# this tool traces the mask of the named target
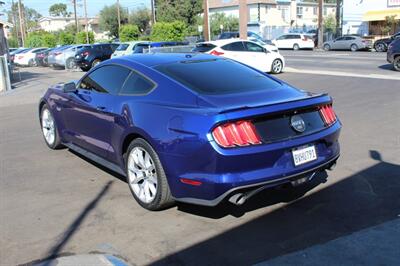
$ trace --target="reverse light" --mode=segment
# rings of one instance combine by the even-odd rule
[[[215,50],[214,50],[210,52],[211,55],[220,56],[224,54],[223,52],[219,52]]]
[[[261,139],[258,134],[252,122],[248,121],[240,121],[236,122],[232,122],[224,124],[218,126],[212,131],[212,135],[214,139],[218,145],[225,148],[239,146],[245,146],[261,144]]]
[[[325,105],[321,106],[319,111],[324,121],[325,125],[329,126],[330,125],[331,125],[337,121],[337,118],[335,113],[333,109],[331,104],[327,104],[329,105]]]

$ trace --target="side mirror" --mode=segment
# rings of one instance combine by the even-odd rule
[[[263,50],[265,53],[269,53],[270,51],[264,47],[263,46]]]
[[[63,85],[63,92],[66,93],[75,92],[77,91],[76,86],[77,85],[73,82],[69,82],[64,84]]]

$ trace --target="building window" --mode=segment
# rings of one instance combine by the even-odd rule
[[[317,7],[313,7],[313,15],[317,15],[318,13],[317,12],[318,8]]]
[[[285,6],[278,6],[278,9],[281,13],[281,17],[283,21],[288,22],[289,20],[289,7]]]
[[[303,14],[303,7],[297,7],[297,18],[302,18]]]
[[[327,9],[325,6],[323,9],[323,15],[326,16],[327,14]]]

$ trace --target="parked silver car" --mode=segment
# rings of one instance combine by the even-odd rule
[[[71,69],[75,67],[75,62],[74,57],[76,53],[76,51],[82,48],[87,45],[81,44],[77,45],[75,45],[62,49],[59,50],[54,53],[54,57],[52,59],[52,65],[58,67],[64,67],[68,69]]]
[[[323,48],[325,51],[334,50],[352,50],[350,51],[364,50],[371,49],[372,47],[372,43],[370,40],[366,40],[358,36],[343,36],[330,41],[328,41],[323,44]]]
[[[57,57],[61,57],[62,51],[69,48],[73,46],[69,45],[65,45],[63,46],[57,47],[51,51],[49,52],[48,57],[48,65],[51,66],[56,66],[57,61]]]

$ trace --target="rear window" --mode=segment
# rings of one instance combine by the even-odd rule
[[[193,48],[192,52],[200,52],[202,53],[207,52],[211,50],[216,47],[216,45],[208,43],[205,43],[201,44],[197,44],[195,48]]]
[[[128,48],[129,44],[120,44],[116,49],[116,51],[124,51]]]
[[[268,89],[275,88],[278,83],[265,75],[241,64],[227,59],[210,59],[208,60],[200,60],[186,61],[169,64],[160,65],[154,68],[177,81],[194,91],[201,94],[219,95],[266,90]]]
[[[149,44],[137,44],[134,49],[133,53],[143,53],[144,48],[145,49],[148,49],[149,48]]]

